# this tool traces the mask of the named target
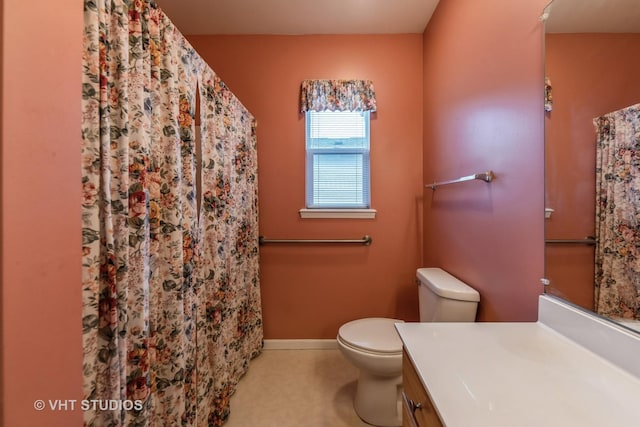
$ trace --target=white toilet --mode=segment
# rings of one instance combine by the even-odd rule
[[[366,318],[352,321],[340,326],[337,338],[338,347],[347,359],[351,361],[360,371],[354,403],[355,410],[361,419],[374,426],[393,427],[402,425],[401,393],[402,389],[402,343],[393,324],[404,321],[398,319],[378,318]],[[421,268],[417,270],[420,322],[474,322],[480,297],[478,292],[442,269],[436,268]]]

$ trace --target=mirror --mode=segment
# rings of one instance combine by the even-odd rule
[[[603,162],[604,156],[596,153],[604,144],[598,140],[594,119],[640,104],[640,0],[552,0],[542,16],[545,21],[545,68],[547,100],[545,107],[545,275],[549,283],[545,288],[546,292],[640,332],[640,193],[631,190],[635,198],[626,200],[635,208],[626,231],[626,245],[625,272],[613,278],[607,274],[596,284],[596,253],[602,254],[604,249],[598,241],[605,241],[596,230],[602,223],[604,209],[598,209],[600,219],[596,222],[596,198],[603,200],[602,182],[608,180],[601,171],[596,174],[596,161]],[[629,175],[633,176],[635,168],[640,182],[640,151],[637,142],[624,153],[630,160]],[[621,284],[623,275],[626,281],[621,287],[612,288]]]

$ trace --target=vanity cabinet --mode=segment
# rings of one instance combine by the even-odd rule
[[[404,322],[395,325],[404,346],[403,365],[404,397],[403,426],[492,427],[568,427],[639,426],[638,403],[640,395],[640,369],[636,355],[640,353],[640,336],[547,296],[540,296],[539,322]]]
[[[403,394],[403,427],[442,427],[444,426],[439,417],[405,349],[403,352],[402,370],[403,368],[403,385],[404,389]]]

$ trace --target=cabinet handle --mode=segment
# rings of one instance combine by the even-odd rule
[[[415,417],[415,411],[423,407],[422,403],[418,402],[415,402],[411,399],[403,392],[402,395],[403,399],[403,403],[406,408],[409,415],[410,415],[409,419],[410,427],[418,427],[417,421]]]

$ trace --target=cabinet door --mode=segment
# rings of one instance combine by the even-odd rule
[[[403,382],[404,392],[403,401],[404,405],[403,416],[403,427],[444,427],[431,401],[416,372],[405,350],[403,354]]]

